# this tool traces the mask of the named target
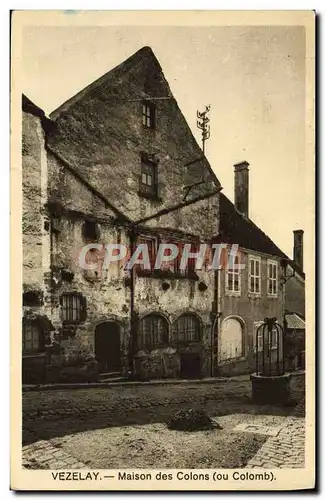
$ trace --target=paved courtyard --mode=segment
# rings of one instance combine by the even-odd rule
[[[135,450],[141,467],[149,462],[141,462],[141,457],[160,456],[160,467],[169,467],[171,462],[182,463],[184,467],[229,467],[221,458],[226,456],[232,467],[302,467],[304,462],[304,408],[303,404],[304,380],[302,376],[295,376],[292,380],[293,404],[282,407],[253,405],[250,396],[251,387],[248,377],[226,380],[211,384],[195,383],[148,385],[134,387],[124,386],[86,389],[73,389],[23,392],[23,459],[25,466],[32,468],[114,468],[114,464],[107,462],[107,458],[116,449],[116,463],[120,468],[128,466],[123,462],[124,456]],[[175,410],[189,407],[203,409],[223,426],[223,431],[209,436],[197,433],[183,440],[184,433],[172,434],[166,428],[165,423]],[[175,442],[179,443],[178,449],[189,447],[198,448],[199,440],[206,451],[192,465],[187,456],[175,456]],[[243,423],[260,426],[261,432],[236,432],[235,427]],[[108,443],[117,439],[121,446],[110,450]],[[241,446],[241,452],[233,456],[227,450]],[[107,443],[100,454],[101,442]],[[156,448],[152,450],[151,443],[156,440]],[[275,429],[272,435],[264,429]]]

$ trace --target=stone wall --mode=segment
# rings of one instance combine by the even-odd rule
[[[44,293],[44,275],[49,269],[49,233],[46,227],[47,215],[45,210],[47,183],[47,175],[46,154],[44,146],[44,134],[40,118],[28,113],[23,113],[22,132],[22,185],[23,199],[22,213],[23,251],[23,275],[24,291],[36,290]]]
[[[51,254],[52,258],[52,279],[48,285],[51,290],[51,302],[47,304],[54,327],[59,334],[62,347],[67,352],[71,343],[68,339],[71,335],[85,347],[92,357],[95,353],[95,346],[94,342],[96,326],[103,322],[112,321],[120,324],[122,369],[126,374],[128,367],[128,355],[130,344],[130,308],[131,292],[129,280],[129,272],[123,269],[123,262],[111,265],[108,271],[96,276],[94,271],[86,271],[78,266],[78,257],[83,246],[89,243],[83,236],[83,225],[90,217],[97,221],[100,235],[97,244],[118,243],[125,244],[129,249],[130,243],[127,227],[118,224],[112,211],[105,206],[104,202],[96,199],[86,186],[49,154],[49,203],[60,207],[60,215],[52,216]],[[168,316],[171,325],[182,313],[193,312],[199,316],[203,324],[202,342],[183,348],[190,352],[198,351],[201,359],[202,373],[208,375],[210,371],[211,345],[211,313],[214,294],[214,277],[212,271],[197,270],[197,279],[154,278],[136,275],[134,285],[134,311],[138,318],[151,313],[162,313]],[[144,378],[179,376],[180,358],[180,349],[176,346],[171,346],[166,349],[137,354],[136,368]],[[63,327],[60,299],[63,293],[80,292],[86,301],[86,316],[84,320],[69,331]],[[62,278],[62,269],[72,273],[74,279],[66,281]],[[207,286],[202,292],[197,285],[202,282]],[[162,282],[169,284],[169,290],[163,291]],[[160,219],[165,229],[164,217]]]

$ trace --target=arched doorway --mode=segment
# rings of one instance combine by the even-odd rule
[[[120,328],[118,324],[114,322],[103,322],[96,327],[95,332],[95,356],[99,364],[99,368],[100,372],[108,373],[119,372],[121,368],[120,343]]]
[[[224,320],[221,325],[219,340],[219,362],[224,362],[234,360],[241,358],[244,354],[243,335],[243,331],[242,324],[237,318],[233,317],[229,317]]]

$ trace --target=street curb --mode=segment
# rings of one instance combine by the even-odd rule
[[[243,382],[249,380],[249,375],[242,375],[235,377],[223,377],[200,379],[170,379],[162,380],[140,381],[132,381],[108,382],[80,383],[60,383],[54,384],[32,385],[23,385],[22,388],[23,392],[60,390],[65,389],[80,389],[103,388],[128,387],[154,386],[175,385],[202,384],[210,384],[228,382]],[[304,371],[292,372],[292,376],[306,375]]]

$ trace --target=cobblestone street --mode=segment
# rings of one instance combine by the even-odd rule
[[[78,389],[43,391],[29,391],[23,393],[23,454],[25,466],[32,468],[67,468],[90,467],[86,459],[81,463],[79,454],[74,456],[56,446],[56,438],[79,433],[86,433],[96,430],[118,427],[140,425],[164,424],[176,409],[192,407],[204,409],[211,417],[229,418],[241,414],[241,421],[253,422],[254,418],[267,418],[281,423],[281,429],[278,435],[268,438],[264,437],[257,449],[252,448],[252,452],[245,465],[250,468],[261,467],[302,467],[304,459],[304,410],[302,405],[304,388],[303,377],[295,376],[292,381],[293,404],[283,407],[253,405],[250,398],[251,388],[249,379],[245,377],[225,380],[218,383],[193,383],[150,385],[133,387],[123,386],[88,389]],[[84,462],[88,465],[79,465]]]

